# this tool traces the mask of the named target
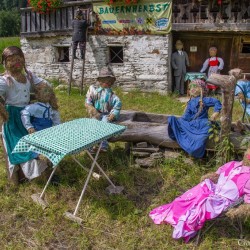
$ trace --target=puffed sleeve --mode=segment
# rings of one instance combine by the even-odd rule
[[[94,98],[96,94],[96,90],[94,86],[95,85],[91,85],[88,90],[86,95],[85,104],[91,105],[94,106],[95,100]]]
[[[206,59],[206,60],[203,65],[202,69],[200,71],[201,73],[205,72],[209,65],[209,59]]]
[[[31,128],[33,128],[33,126],[31,122],[31,116],[35,115],[34,114],[34,105],[32,104],[27,106],[21,111],[21,118],[23,125],[27,130]]]
[[[218,70],[222,70],[224,67],[224,60],[222,58],[218,57],[217,60],[218,58],[219,64]]]
[[[115,115],[115,119],[118,120],[120,113],[122,105],[122,103],[118,96],[114,95],[113,94],[112,107],[113,107],[111,111],[110,110],[110,114],[114,114]]]
[[[60,113],[56,110],[52,110],[52,116],[53,126],[59,125],[61,123],[60,118]]]
[[[7,90],[7,84],[4,78],[2,77],[0,77],[0,96],[4,99],[5,99]]]
[[[220,112],[221,108],[222,110],[222,105],[220,101],[216,98],[210,97],[206,97],[204,98],[203,99],[203,104],[204,102],[205,106],[210,107],[214,107],[214,112]]]
[[[232,162],[229,162],[223,165],[217,169],[216,173],[219,174],[223,173],[224,172],[230,167],[231,167],[231,164],[236,164],[236,162],[234,161],[230,161]]]
[[[245,185],[244,190],[243,190],[245,194],[244,197],[245,204],[246,203],[250,203],[250,180],[248,180]]]
[[[37,76],[33,73],[32,72],[28,72],[29,77],[32,79],[32,83],[35,85],[39,84],[43,82],[44,82],[50,86],[52,85],[46,80],[42,78]]]

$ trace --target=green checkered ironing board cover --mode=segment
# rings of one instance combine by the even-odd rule
[[[95,144],[114,136],[121,134],[127,127],[119,125],[104,122],[93,119],[86,118],[82,118],[71,121],[46,129],[25,136],[21,138],[14,149],[12,153],[28,152],[31,151],[41,154],[45,155],[52,162],[54,166],[58,164],[67,154],[72,154],[77,153],[83,150],[91,147]]]
[[[205,73],[195,72],[190,72],[186,73],[184,81],[188,81],[186,80],[192,81],[192,80],[204,78],[207,79],[206,75]]]

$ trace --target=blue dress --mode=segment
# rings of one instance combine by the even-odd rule
[[[219,112],[222,107],[220,102],[218,99],[210,97],[203,97],[203,108],[199,115],[198,115],[200,97],[195,97],[188,102],[187,107],[183,116],[179,118],[172,116],[168,117],[168,132],[169,136],[172,140],[176,140],[182,149],[192,156],[196,158],[202,158],[205,152],[206,142],[209,135],[210,122],[208,119],[208,111],[210,107],[214,107],[214,112]]]

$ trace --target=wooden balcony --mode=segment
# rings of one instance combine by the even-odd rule
[[[94,2],[90,0],[84,1],[65,1],[63,6],[52,12],[48,14],[41,14],[32,11],[32,8],[21,8],[21,36],[29,36],[33,37],[40,36],[48,36],[65,35],[69,34],[72,29],[72,21],[74,18],[76,10],[79,6],[83,9],[92,8],[92,2]]]
[[[250,32],[250,0],[221,0],[223,1],[222,5],[218,5],[217,1],[207,0],[173,0],[173,14],[172,16],[173,30],[176,31],[237,31]],[[99,2],[95,0],[87,0],[83,1],[65,1],[63,6],[55,11],[48,14],[41,14],[33,12],[31,8],[21,8],[21,36],[54,36],[62,34],[66,35],[69,34],[72,29],[71,24],[73,18],[76,10],[79,6],[84,9],[91,8],[93,2]]]
[[[172,16],[173,30],[178,31],[220,31],[250,31],[250,0],[222,0],[222,4],[218,6],[217,1],[207,0],[203,0],[199,1],[195,0],[173,0],[173,14]]]

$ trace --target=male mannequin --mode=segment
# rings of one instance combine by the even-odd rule
[[[89,25],[85,19],[83,19],[83,13],[79,8],[76,13],[76,16],[74,20],[72,21],[73,33],[72,39],[73,43],[73,53],[74,59],[78,59],[76,56],[76,52],[78,44],[79,43],[81,58],[82,59],[84,59],[84,55],[86,44],[86,38],[87,28]]]
[[[180,95],[184,95],[184,80],[186,72],[186,66],[189,66],[189,61],[187,53],[184,51],[183,50],[183,45],[182,41],[178,40],[177,39],[175,46],[177,51],[172,54],[172,61],[171,59],[172,66],[174,70],[175,84],[175,92],[176,92]]]

